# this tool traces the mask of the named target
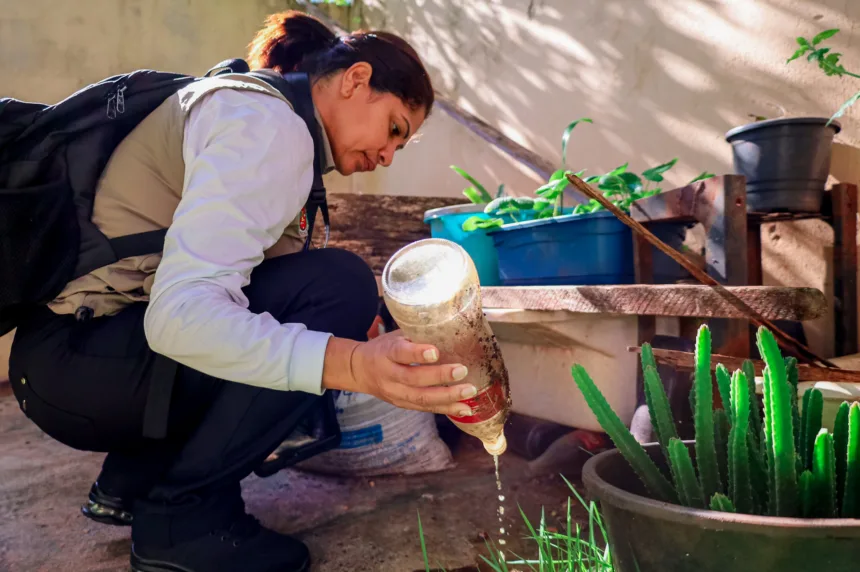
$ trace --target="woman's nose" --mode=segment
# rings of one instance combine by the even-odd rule
[[[379,155],[379,163],[388,168],[391,164],[395,153],[397,148],[395,143],[391,142],[384,148],[380,150]]]

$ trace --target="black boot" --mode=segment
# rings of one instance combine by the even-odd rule
[[[135,518],[132,528],[131,565],[133,572],[306,572],[311,568],[308,548],[298,540],[262,527],[254,517],[246,514],[238,484],[217,493],[184,495],[179,502],[169,503],[152,499],[136,501]]]
[[[83,515],[92,520],[102,524],[118,526],[131,526],[133,519],[130,503],[121,498],[109,495],[100,489],[98,482],[92,484],[87,503],[80,508]]]
[[[131,566],[133,572],[307,572],[310,568],[310,556],[307,547],[297,540],[262,527],[256,519],[249,515],[244,515],[225,529],[216,529],[204,536],[168,547],[158,547],[132,543]]]

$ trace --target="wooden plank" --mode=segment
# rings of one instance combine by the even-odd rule
[[[827,368],[803,364],[798,364],[798,381],[823,381],[853,383],[860,382],[860,371],[844,369]],[[670,365],[680,370],[693,370],[695,366],[695,353],[671,350],[653,349],[654,356],[657,363]],[[711,354],[711,369],[714,370],[718,364],[722,364],[731,372],[742,368],[744,358],[717,354]],[[760,360],[751,360],[755,368],[756,375],[761,376],[765,363]],[[628,351],[635,353],[641,353],[641,347],[628,347]]]
[[[834,238],[833,262],[834,270],[834,320],[836,352],[838,356],[853,354],[858,351],[857,248],[856,240],[857,234],[857,187],[852,184],[838,184],[831,189],[830,194],[833,218]]]
[[[535,310],[565,310],[578,313],[657,316],[742,318],[746,317],[710,286],[680,284],[674,285],[565,286],[544,287],[534,286],[512,287],[482,287],[484,307]],[[778,319],[802,321],[814,319],[823,315],[828,305],[824,294],[817,289],[767,286],[735,286],[726,288],[750,307],[769,319]]]
[[[430,236],[429,226],[423,222],[426,210],[465,203],[465,198],[395,196],[391,195],[366,195],[339,193],[329,193],[328,200],[331,222],[331,234],[328,247],[342,248],[360,255],[371,267],[376,275],[380,275],[386,263],[397,250],[410,243]],[[321,216],[317,216],[317,230],[322,225]]]

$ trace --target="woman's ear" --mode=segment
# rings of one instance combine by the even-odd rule
[[[349,99],[362,89],[368,89],[371,76],[372,76],[372,66],[367,62],[357,62],[351,66],[343,73],[341,81],[340,94],[344,98]]]

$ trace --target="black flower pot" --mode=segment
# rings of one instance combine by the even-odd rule
[[[799,117],[767,120],[737,127],[726,134],[726,139],[732,146],[734,169],[736,173],[746,177],[747,187],[747,211],[752,212],[819,212],[830,168],[831,148],[835,134],[842,129],[836,121],[827,126],[828,118]]]

